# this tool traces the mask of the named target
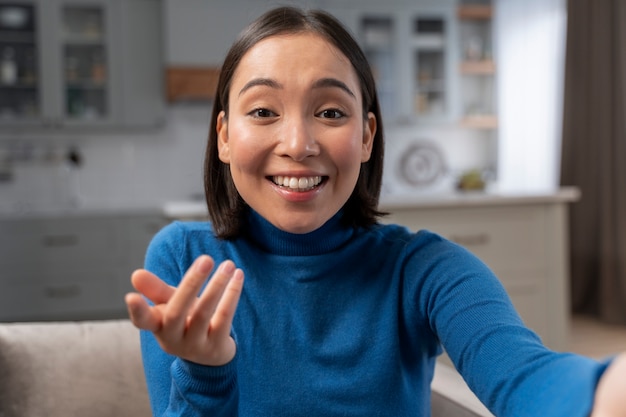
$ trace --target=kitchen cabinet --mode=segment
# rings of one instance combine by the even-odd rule
[[[318,0],[286,0],[279,2],[251,0],[163,0],[163,5],[165,24],[165,60],[168,67],[203,68],[208,68],[220,67],[228,50],[240,32],[249,23],[271,8],[286,5],[315,8]]]
[[[0,128],[62,128],[67,129],[109,127],[142,127],[159,125],[163,120],[164,110],[162,87],[161,18],[161,2],[150,0],[1,0],[0,5],[0,52],[1,56],[0,87]]]
[[[328,4],[325,8],[345,22],[356,36],[367,57],[375,76],[383,117],[392,124],[439,123],[452,121],[456,111],[457,91],[455,84],[456,36],[455,1],[428,2],[406,2],[400,1],[383,5],[370,2],[357,2],[343,1],[333,5]]]
[[[143,214],[95,215],[81,215],[9,219],[0,220],[0,277],[3,289],[0,293],[0,321],[62,320],[101,319],[123,317],[127,315],[123,296],[132,289],[129,281],[131,272],[143,265],[143,258],[150,239],[164,223],[160,215],[147,213]]]

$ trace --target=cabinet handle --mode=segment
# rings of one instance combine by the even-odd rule
[[[47,298],[61,299],[65,299],[77,297],[81,294],[81,289],[80,285],[76,284],[71,284],[71,285],[48,287],[44,287],[44,293]]]
[[[472,246],[485,245],[489,244],[490,240],[490,236],[486,233],[476,233],[478,234],[460,235],[452,235],[449,239],[463,246]]]
[[[43,245],[47,247],[61,247],[76,246],[79,241],[79,237],[76,235],[47,235],[42,237],[42,241]]]

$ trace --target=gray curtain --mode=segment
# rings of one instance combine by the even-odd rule
[[[582,193],[581,201],[572,205],[570,218],[571,258],[571,291],[573,312],[593,315],[607,322],[626,324],[626,114],[625,110],[626,84],[626,0],[569,0],[565,74],[563,138],[562,147],[561,184],[578,186]]]

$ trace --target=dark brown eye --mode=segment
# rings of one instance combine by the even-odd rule
[[[319,116],[323,118],[336,119],[337,119],[341,118],[345,116],[344,113],[338,110],[334,109],[327,109],[319,113]]]
[[[259,108],[254,110],[250,113],[253,117],[264,118],[273,117],[277,115],[273,112],[267,109],[263,108]]]

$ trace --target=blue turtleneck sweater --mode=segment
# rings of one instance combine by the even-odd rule
[[[246,236],[230,241],[216,239],[208,222],[174,222],[155,235],[147,253],[146,268],[175,287],[196,257],[207,253],[218,263],[229,258],[246,273],[244,287],[232,329],[238,351],[232,362],[220,367],[201,366],[163,353],[151,333],[142,332],[142,353],[154,416],[326,416],[430,416],[430,384],[436,357],[443,346],[473,391],[498,416],[584,417],[590,413],[596,383],[606,365],[575,355],[547,351],[536,335],[522,324],[500,282],[480,260],[461,247],[427,231],[414,233],[395,225],[377,225],[366,230],[342,227],[338,214],[315,232],[298,235],[280,231],[255,213],[251,213]]]

